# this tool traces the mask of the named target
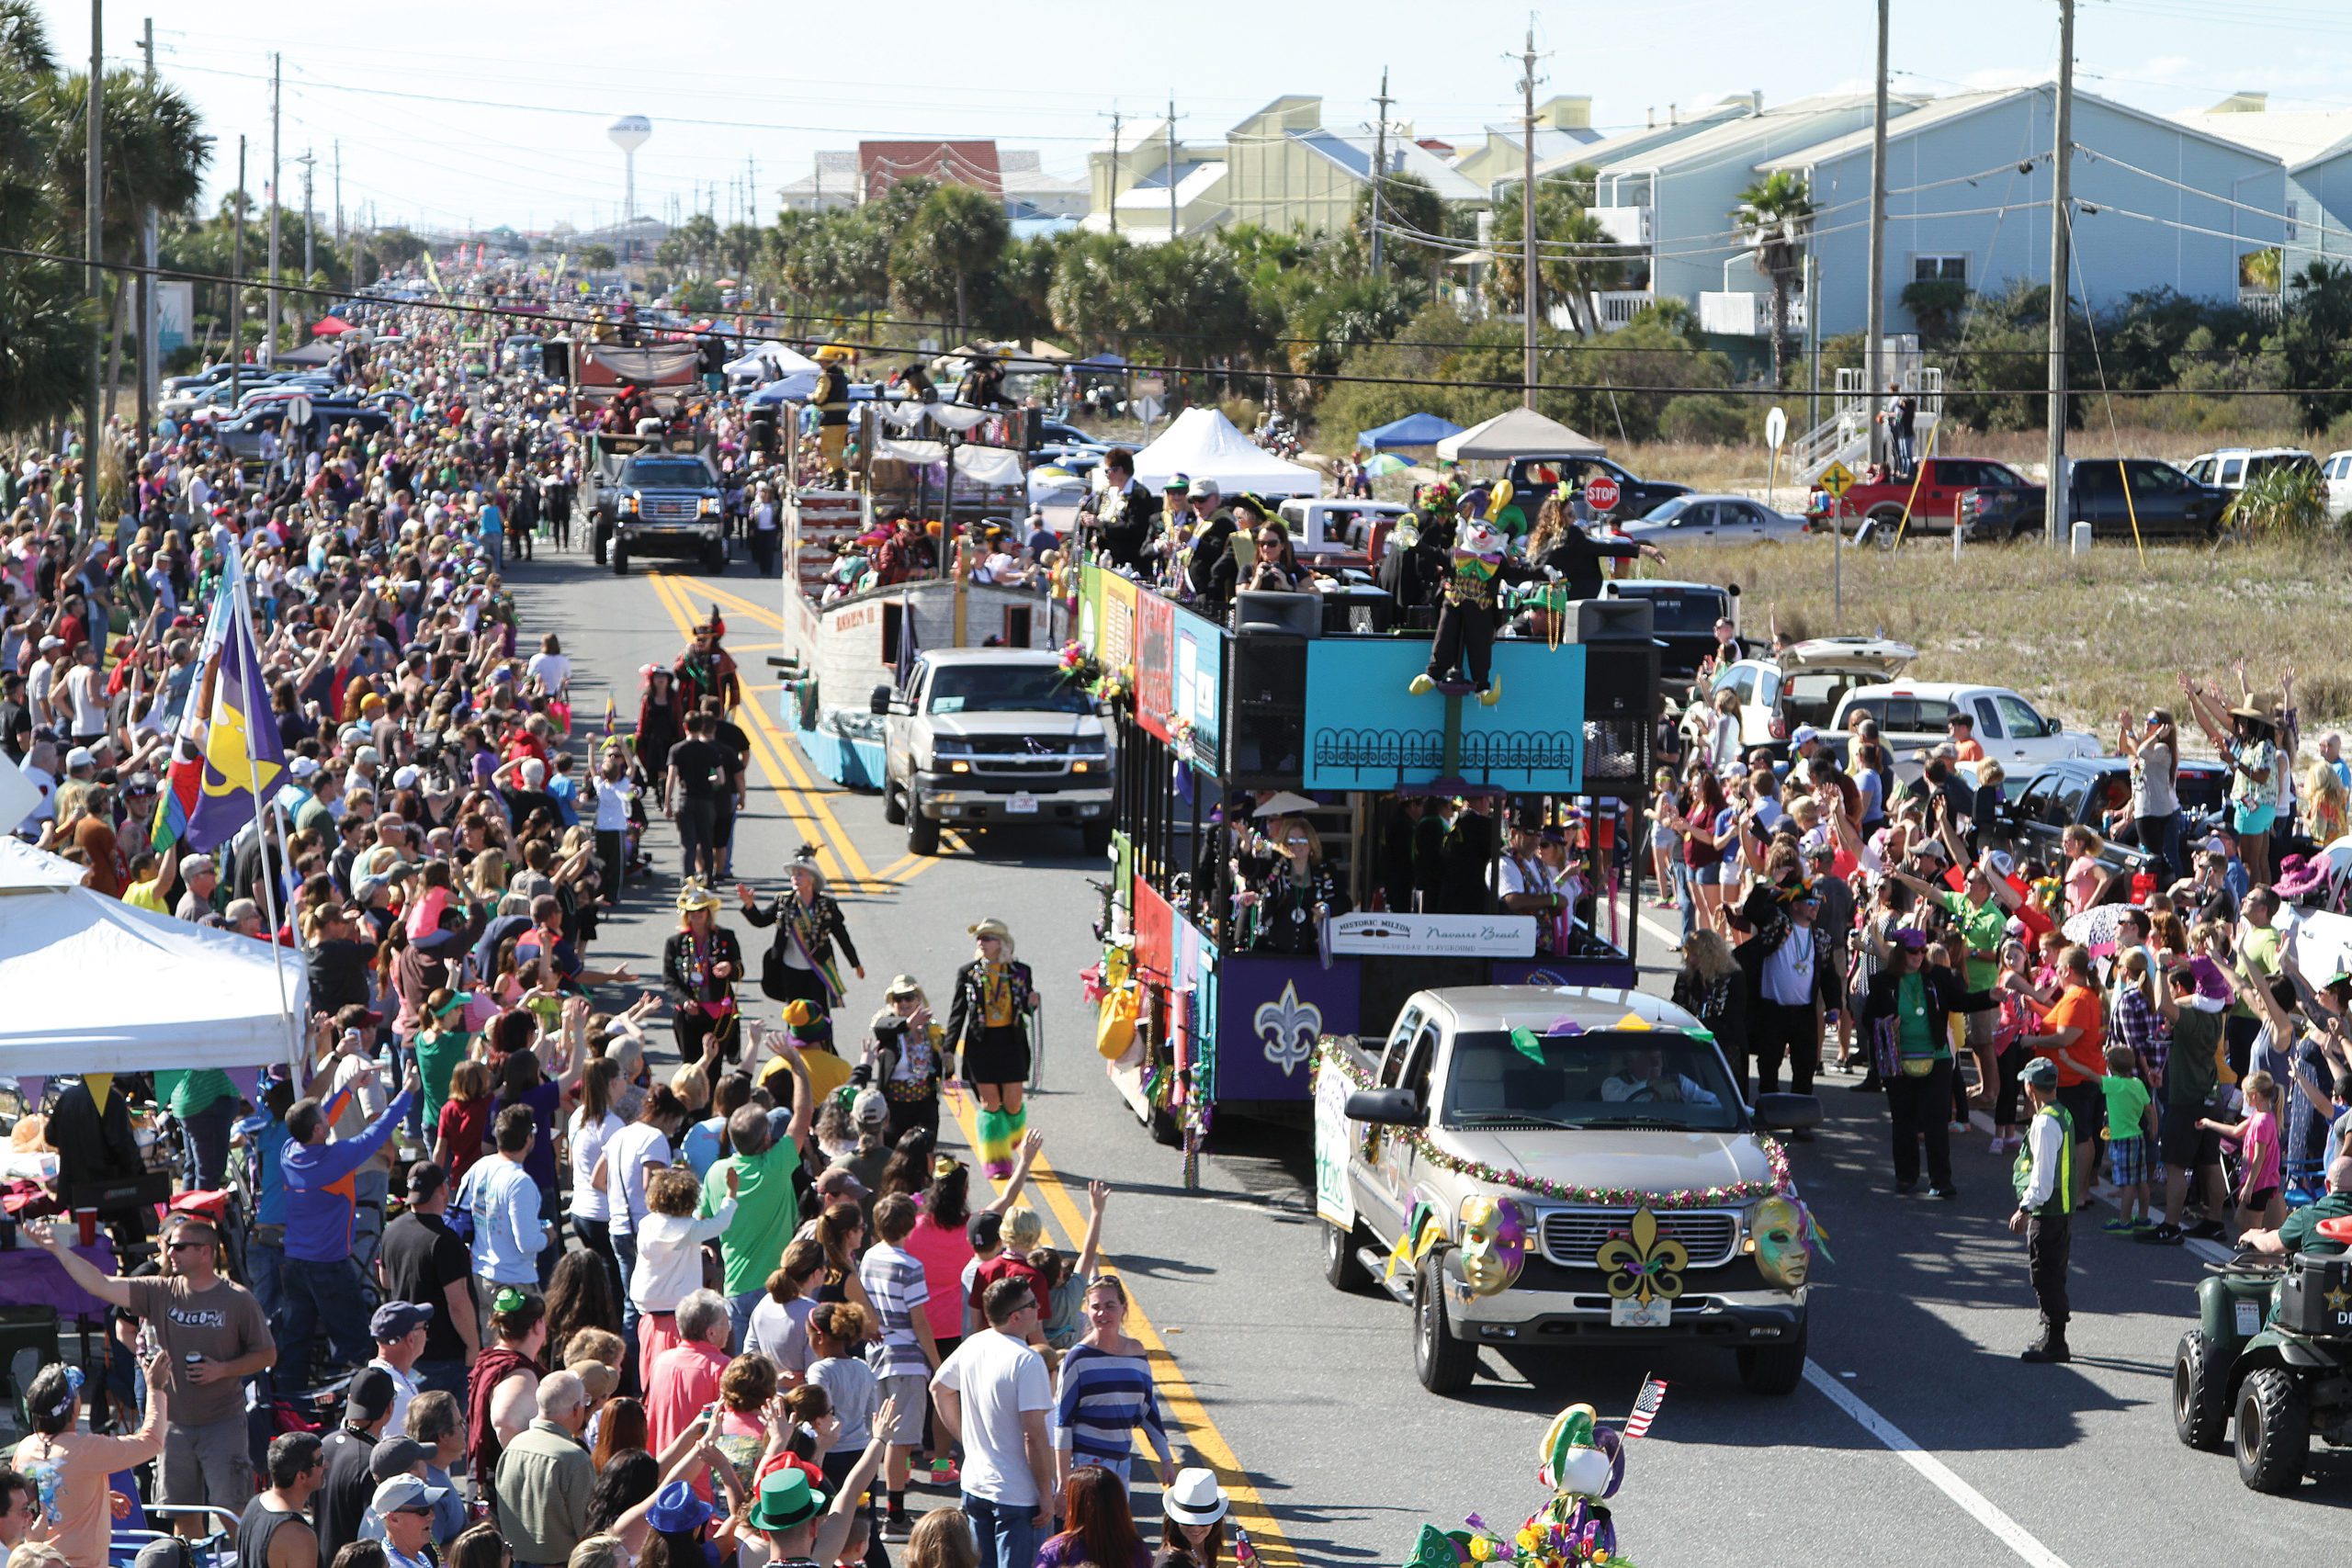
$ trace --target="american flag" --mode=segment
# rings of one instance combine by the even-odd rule
[[[1645,1437],[1663,1403],[1668,1386],[1664,1380],[1647,1379],[1636,1397],[1623,1428],[1623,1436],[1628,1439]]]

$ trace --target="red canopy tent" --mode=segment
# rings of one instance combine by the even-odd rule
[[[318,321],[311,329],[314,336],[328,336],[336,335],[354,330],[353,325],[330,313]]]

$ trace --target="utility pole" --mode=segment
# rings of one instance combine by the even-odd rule
[[[1114,108],[1109,116],[1112,123],[1111,155],[1106,186],[1110,233],[1115,235],[1118,231],[1118,217],[1117,205],[1122,116],[1114,102]]]
[[[1532,411],[1536,407],[1539,375],[1538,312],[1540,291],[1536,243],[1535,117],[1533,94],[1537,80],[1531,21],[1521,56],[1523,107],[1522,256],[1524,355],[1523,405]]]
[[[2060,0],[2060,58],[2054,112],[2054,151],[2050,230],[2050,289],[2048,401],[2045,498],[2045,532],[2047,544],[2054,548],[2064,545],[2069,519],[2069,477],[2066,468],[2068,298],[2070,273],[2070,180],[2075,0]]]
[[[83,446],[83,479],[80,497],[82,523],[86,534],[94,534],[98,525],[97,513],[105,368],[105,333],[98,324],[104,321],[102,130],[103,98],[103,0],[92,0],[89,70],[85,110],[85,259],[87,263],[87,289],[94,307]]]
[[[138,277],[136,298],[139,348],[139,383],[136,401],[141,440],[153,429],[153,401],[160,370],[158,296],[153,270],[158,259],[159,239],[157,210],[151,203],[142,215],[141,249],[142,268]],[[153,20],[145,18],[142,41],[145,82],[152,88],[155,80]]]
[[[1869,460],[1875,465],[1883,459],[1882,426],[1876,417],[1884,380],[1883,347],[1884,233],[1886,212],[1886,179],[1885,173],[1888,97],[1890,0],[1877,0],[1877,47],[1868,245],[1864,411],[1869,417],[1867,426]],[[1817,314],[1819,300],[1814,299],[1810,308]]]
[[[314,154],[307,149],[305,153],[296,161],[303,166],[304,217],[305,220],[303,277],[306,284],[315,270],[315,255],[312,176],[315,161]]]
[[[1165,130],[1166,177],[1169,189],[1169,209],[1168,240],[1172,244],[1179,234],[1179,209],[1177,169],[1176,113],[1171,92],[1169,101]]]
[[[244,269],[247,198],[246,188],[246,138],[241,134],[238,140],[238,174],[232,258],[232,302],[229,352],[231,367],[231,405],[233,409],[240,400],[242,382],[242,338],[244,304]]]
[[[755,228],[760,224],[756,197],[756,159],[747,153],[746,200],[746,223]]]
[[[336,248],[341,252],[345,243],[344,207],[341,198],[340,175],[340,142],[338,138],[333,142],[334,161],[334,200]]]
[[[1375,129],[1375,148],[1371,184],[1370,225],[1370,264],[1375,278],[1383,274],[1382,210],[1383,188],[1387,169],[1385,138],[1389,104],[1387,67],[1384,66],[1379,96],[1375,99],[1378,114]]]
[[[280,197],[280,113],[282,55],[272,53],[271,103],[270,199],[268,243],[267,336],[263,346],[263,363],[273,367],[278,336],[281,303],[279,287]]]

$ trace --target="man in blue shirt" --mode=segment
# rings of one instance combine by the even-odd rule
[[[274,1337],[283,1336],[285,1234],[288,1201],[279,1168],[287,1135],[284,1119],[295,1101],[291,1080],[273,1077],[259,1086],[262,1110],[238,1122],[232,1130],[240,1143],[250,1151],[249,1177],[255,1198],[252,1229],[248,1232],[245,1257],[249,1285],[270,1324]]]
[[[317,1099],[302,1098],[288,1112],[280,1168],[287,1201],[283,1287],[285,1326],[279,1337],[280,1362],[297,1387],[307,1382],[312,1331],[323,1320],[336,1363],[357,1367],[371,1352],[362,1331],[368,1316],[352,1253],[354,1211],[353,1177],[378,1152],[405,1117],[421,1087],[417,1069],[411,1066],[400,1093],[357,1136],[329,1142],[331,1118]]]
[[[481,1302],[494,1302],[501,1289],[509,1286],[535,1295],[538,1290],[537,1258],[548,1243],[549,1224],[542,1218],[541,1192],[525,1167],[536,1136],[536,1120],[530,1108],[517,1103],[499,1111],[492,1128],[497,1157],[481,1160],[469,1168],[457,1194],[457,1204],[473,1218],[472,1270],[484,1284],[478,1293]]]

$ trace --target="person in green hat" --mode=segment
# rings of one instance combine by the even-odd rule
[[[2029,1060],[2019,1076],[2031,1110],[2025,1143],[2014,1168],[2018,1203],[2008,1222],[2010,1231],[2027,1236],[2030,1277],[2041,1315],[2041,1334],[2019,1357],[2027,1362],[2063,1363],[2072,1359],[2065,1334],[2070,1315],[2066,1280],[2070,1250],[2075,1136],[2070,1114],[2058,1101],[2057,1067],[2052,1057]]]
[[[859,1502],[873,1480],[888,1450],[889,1434],[895,1429],[897,1401],[886,1399],[873,1420],[874,1436],[833,1497],[812,1485],[806,1471],[788,1465],[763,1477],[746,1522],[764,1539],[772,1568],[817,1568],[838,1562],[857,1521]]]

